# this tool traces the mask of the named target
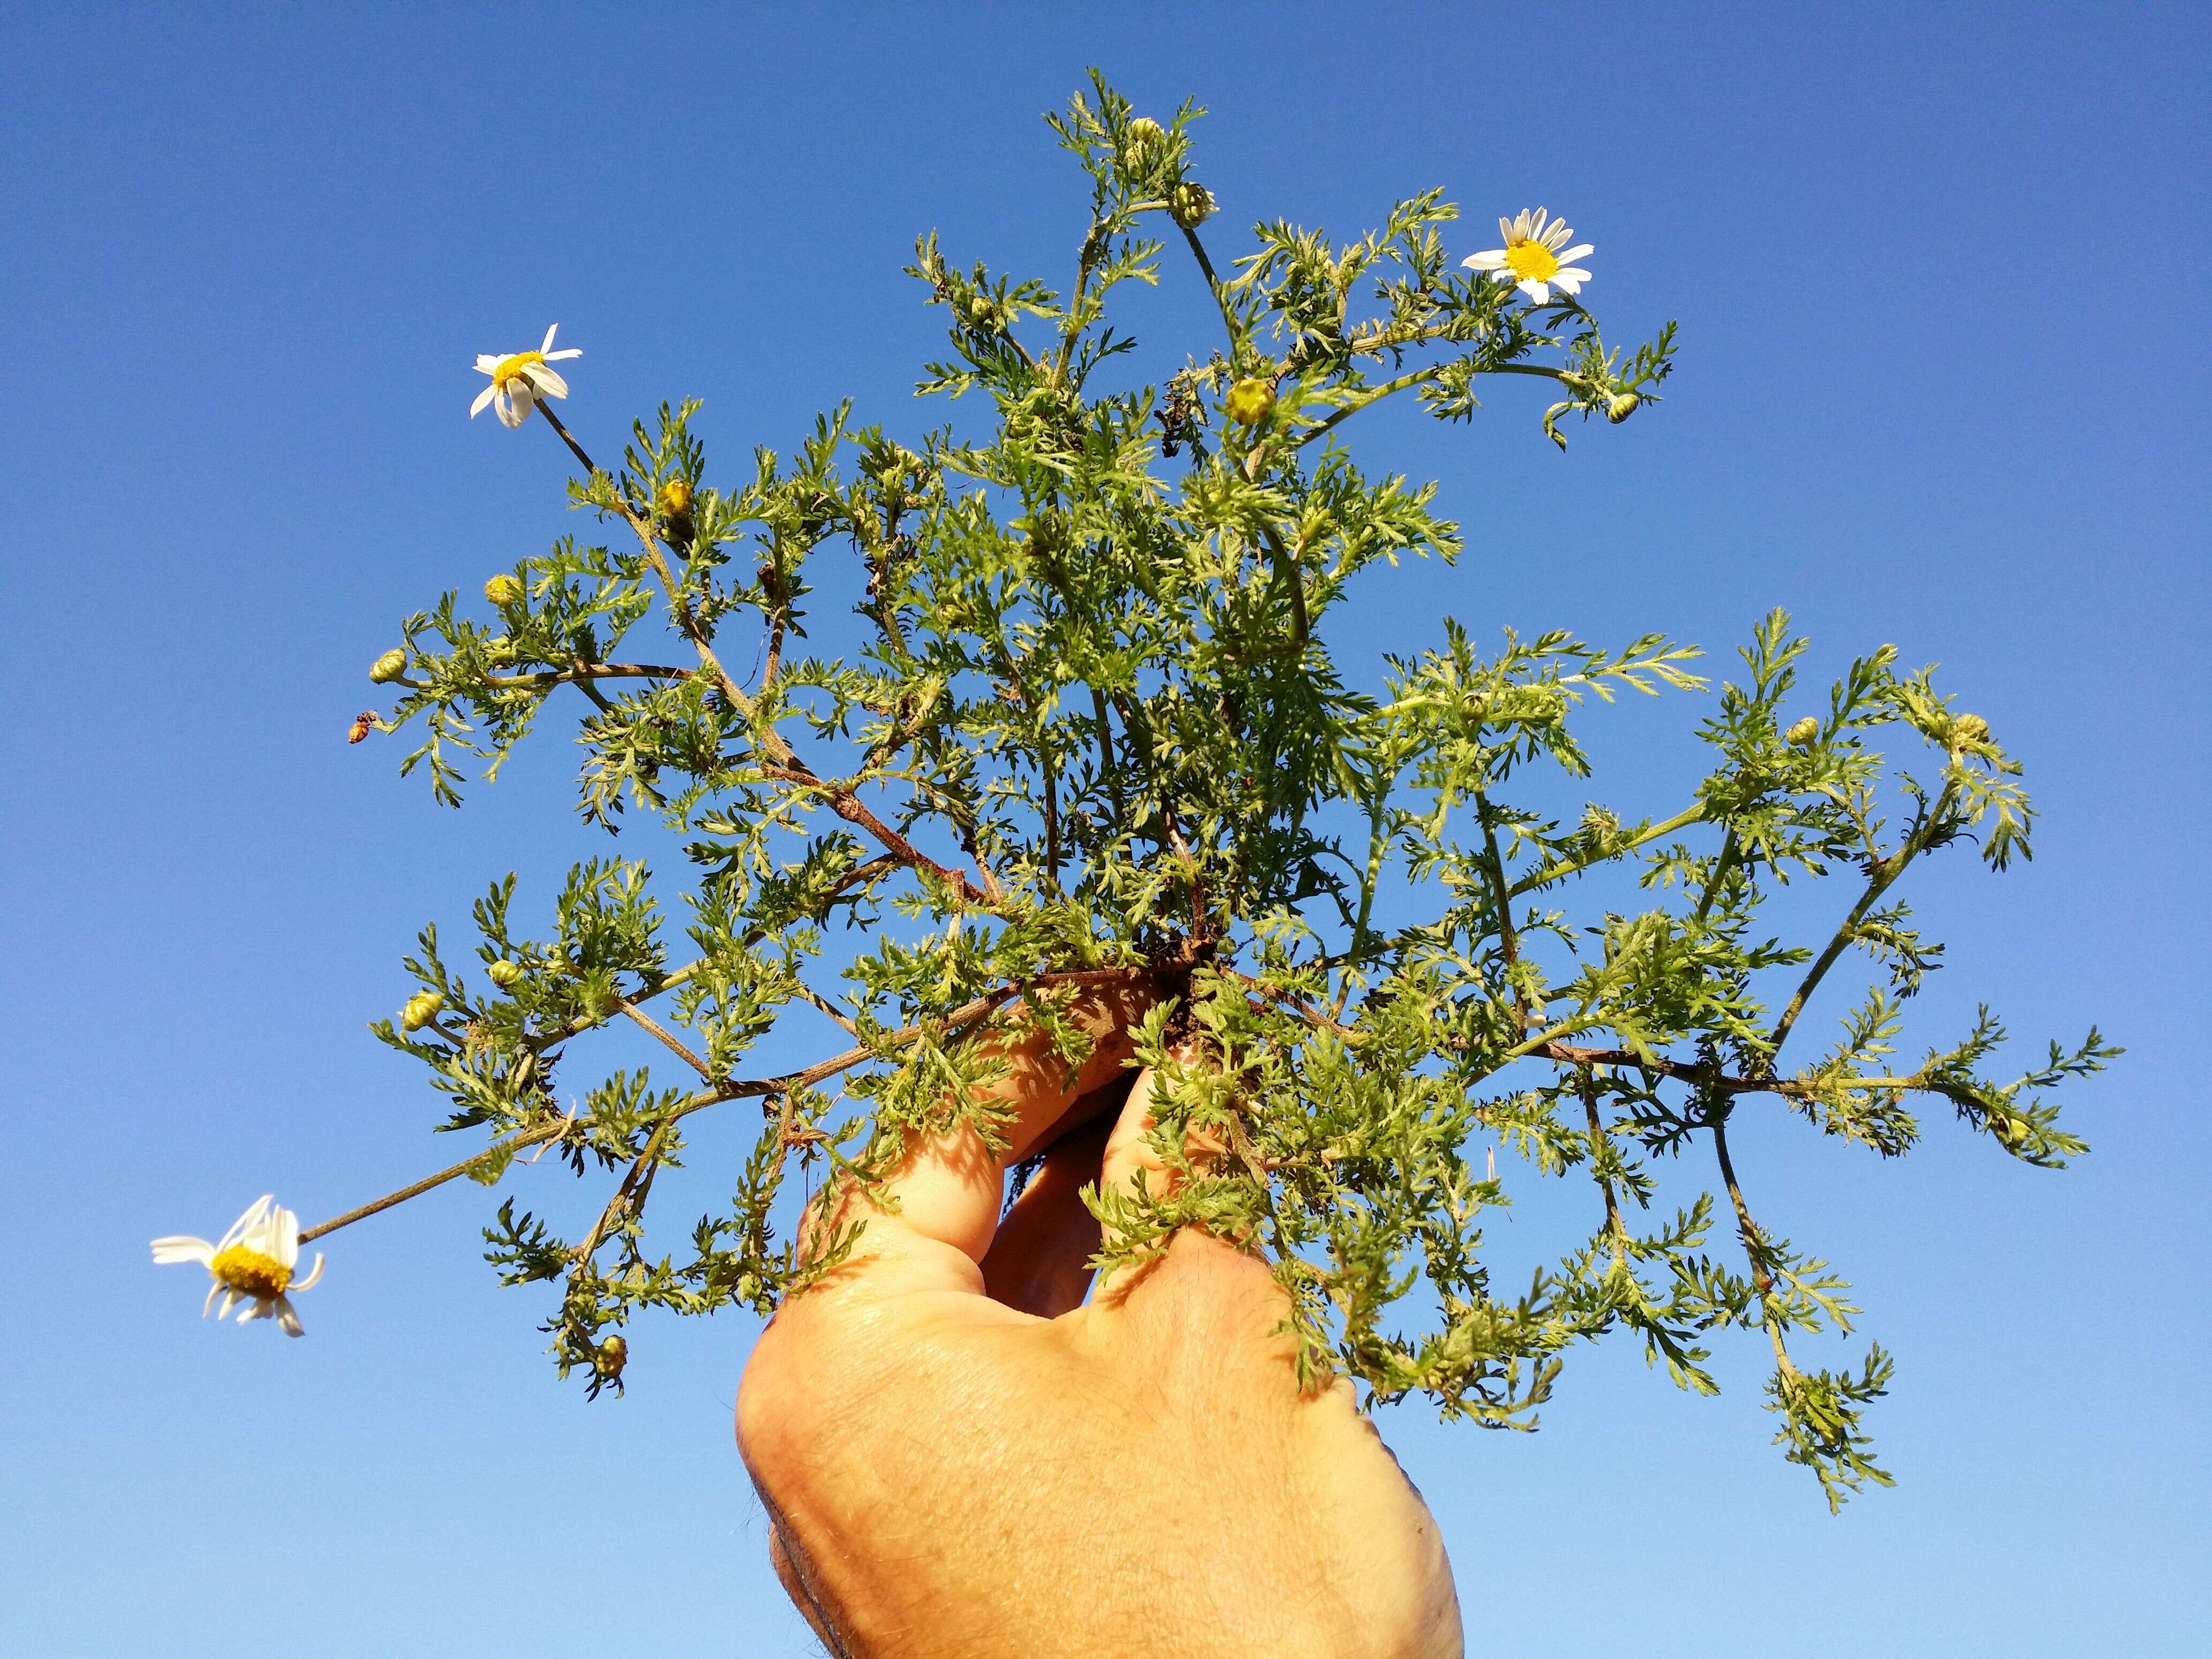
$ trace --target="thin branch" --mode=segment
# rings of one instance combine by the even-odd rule
[[[1706,808],[1700,802],[1660,823],[1650,824],[1630,837],[1588,857],[1558,860],[1528,874],[1514,883],[1509,891],[1516,896],[1601,862],[1607,862],[1647,842],[1704,820]]]
[[[702,1078],[711,1081],[714,1074],[711,1067],[672,1033],[638,1008],[626,998],[617,1004],[621,1012],[690,1065]]]
[[[1933,828],[1942,823],[1955,794],[1955,786],[1947,785],[1932,807],[1889,858],[1881,861],[1868,887],[1809,971],[1764,1045],[1769,1067],[1788,1037],[1815,989],[1844,950],[1856,938],[1859,927],[1876,902],[1924,847]]]

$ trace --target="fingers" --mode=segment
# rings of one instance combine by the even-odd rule
[[[981,1265],[987,1294],[997,1302],[1042,1318],[1052,1319],[1081,1304],[1091,1279],[1091,1259],[1099,1248],[1100,1224],[1080,1199],[1081,1188],[1098,1180],[1107,1139],[1117,1122],[1114,1111],[1128,1092],[1126,1081],[1078,1102],[1078,1109],[1097,1104],[1093,1121],[1056,1140],[1023,1193],[1003,1218]]]
[[[1152,1143],[1152,1105],[1159,1079],[1150,1067],[1140,1072],[1105,1144],[1098,1178],[1100,1192],[1165,1196],[1182,1175],[1170,1166]],[[1202,1135],[1194,1133],[1184,1143],[1194,1168],[1203,1171],[1224,1149]],[[1141,1265],[1119,1267],[1099,1280],[1097,1297],[1125,1293],[1133,1275],[1144,1270]]]
[[[1007,1152],[995,1155],[971,1128],[908,1144],[905,1156],[885,1179],[886,1205],[858,1192],[848,1195],[837,1218],[866,1224],[854,1257],[833,1279],[871,1278],[880,1290],[953,1289],[981,1294],[984,1287],[980,1268],[998,1226],[1005,1167],[1107,1108],[1112,1097],[1100,1093],[1121,1079],[1134,1050],[1128,1033],[1151,999],[1132,988],[1108,987],[1086,994],[1070,1013],[1095,1039],[1091,1054],[1071,1075],[1043,1032],[994,1036],[1005,1067],[1000,1077],[983,1091],[987,1099],[1009,1112]]]

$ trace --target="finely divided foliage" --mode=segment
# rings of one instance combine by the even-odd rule
[[[2044,1092],[2116,1053],[2096,1036],[2003,1083],[1984,1071],[2003,1033],[1993,1018],[1916,1063],[1893,1062],[1904,1007],[1938,957],[1894,890],[1922,856],[1970,842],[1996,870],[2028,852],[2029,803],[1989,729],[1883,648],[1854,663],[1810,719],[1796,693],[1802,642],[1769,617],[1702,728],[1712,769],[1663,819],[1590,810],[1570,824],[1529,806],[1531,773],[1588,774],[1575,729],[1591,699],[1702,688],[1688,649],[1653,636],[1605,649],[1552,632],[1485,656],[1455,622],[1436,647],[1346,676],[1330,654],[1328,617],[1366,566],[1460,552],[1426,486],[1367,470],[1344,442],[1359,410],[1408,392],[1440,421],[1469,420],[1486,376],[1540,376],[1560,393],[1544,418],[1630,416],[1667,378],[1673,330],[1623,357],[1571,294],[1539,302],[1446,248],[1456,210],[1428,191],[1349,244],[1276,220],[1223,275],[1198,234],[1212,201],[1192,174],[1191,108],[1154,125],[1096,78],[1050,125],[1091,181],[1091,210],[1067,290],[954,263],[925,237],[911,271],[951,329],[920,389],[988,405],[988,437],[939,430],[908,449],[839,407],[787,457],[759,450],[749,474],[710,483],[689,403],[638,426],[617,471],[598,468],[542,400],[535,405],[583,468],[570,497],[617,532],[607,546],[564,541],[490,582],[483,621],[448,595],[406,623],[401,702],[377,726],[423,733],[404,764],[451,804],[471,759],[491,776],[556,696],[578,700],[586,817],[659,813],[687,843],[694,884],[672,915],[641,864],[616,858],[578,866],[536,932],[518,931],[511,875],[476,906],[480,971],[463,974],[424,931],[410,1017],[377,1034],[418,1060],[489,1150],[355,1217],[461,1173],[490,1184],[543,1149],[613,1188],[584,1237],[567,1239],[507,1199],[488,1237],[507,1281],[556,1284],[559,1366],[618,1386],[637,1310],[769,1310],[851,1247],[850,1231],[800,1262],[791,1243],[793,1171],[877,1181],[914,1128],[1001,1129],[972,1092],[991,1073],[990,1029],[1042,1019],[1072,1060],[1085,1042],[1066,1012],[1088,986],[1133,983],[1155,994],[1139,1045],[1166,1079],[1156,1140],[1186,1177],[1171,1194],[1094,1194],[1110,1261],[1141,1258],[1193,1222],[1265,1251],[1293,1301],[1308,1377],[1348,1372],[1386,1401],[1419,1391],[1484,1425],[1529,1427],[1571,1345],[1626,1328],[1683,1387],[1709,1392],[1707,1332],[1763,1330],[1782,1444],[1837,1503],[1879,1470],[1861,1421],[1892,1373],[1878,1345],[1856,1371],[1801,1369],[1789,1339],[1853,1320],[1844,1281],[1769,1227],[1737,1178],[1728,1134],[1736,1109],[1794,1111],[1822,1133],[1893,1157],[1917,1140],[1916,1102],[1942,1103],[2015,1158],[2051,1166],[2081,1151]],[[1595,1230],[1583,1246],[1517,1291],[1492,1286],[1480,1228],[1508,1189],[1471,1146],[1521,1154],[1533,1176],[1588,1179]],[[671,1253],[647,1247],[647,1202],[693,1112],[750,1100],[765,1118],[732,1201]],[[1170,244],[1218,312],[1218,337],[1158,387],[1114,377],[1132,342],[1107,321],[1118,286],[1159,281]],[[1853,886],[1833,933],[1787,944],[1763,931],[1760,908],[1778,883],[1834,873]],[[1840,964],[1863,957],[1878,975],[1824,1054],[1785,1058],[1784,1048]],[[866,648],[831,661],[802,653],[817,581],[862,592]],[[844,1027],[840,1052],[796,1073],[761,1075],[747,1053],[785,1018]],[[650,1034],[667,1066],[586,1079],[590,1032],[621,1022]],[[1572,915],[1578,879],[1603,866],[1638,872],[1650,908]],[[1708,1172],[1686,1210],[1649,1212],[1668,1162]]]

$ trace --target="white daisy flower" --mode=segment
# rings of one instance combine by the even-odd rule
[[[550,363],[582,356],[580,349],[552,350],[557,325],[550,326],[539,349],[499,356],[489,353],[477,356],[475,369],[491,377],[491,384],[477,396],[470,410],[472,418],[495,402],[499,420],[511,428],[520,427],[541,398],[567,398],[569,390],[563,378],[549,367]]]
[[[1547,219],[1547,210],[1540,208],[1522,210],[1514,219],[1498,221],[1504,247],[1469,255],[1462,266],[1492,272],[1498,281],[1515,284],[1538,305],[1549,301],[1553,287],[1575,296],[1592,273],[1571,264],[1595,251],[1590,244],[1565,246],[1573,232],[1561,220]]]
[[[299,1255],[299,1226],[295,1212],[274,1205],[273,1195],[264,1195],[234,1224],[218,1244],[191,1237],[167,1237],[152,1241],[153,1261],[157,1266],[191,1261],[208,1268],[213,1282],[202,1311],[226,1318],[235,1302],[246,1304],[237,1319],[241,1323],[258,1318],[274,1317],[285,1334],[297,1338],[303,1331],[287,1292],[305,1291],[319,1280],[325,1261],[319,1251],[307,1276],[295,1284],[293,1277]]]

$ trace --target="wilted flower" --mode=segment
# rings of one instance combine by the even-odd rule
[[[245,1303],[238,1322],[273,1316],[287,1335],[300,1337],[303,1330],[287,1294],[311,1288],[321,1276],[325,1259],[319,1251],[307,1278],[293,1282],[299,1251],[299,1227],[295,1213],[273,1203],[273,1195],[263,1195],[233,1225],[216,1245],[193,1237],[174,1236],[152,1240],[153,1261],[158,1266],[192,1261],[207,1268],[213,1280],[203,1312],[227,1318],[234,1304]]]
[[[1593,252],[1593,245],[1565,246],[1573,233],[1561,220],[1548,219],[1545,208],[1522,210],[1514,219],[1498,221],[1504,247],[1475,253],[1462,262],[1464,267],[1490,271],[1498,281],[1514,283],[1539,305],[1549,301],[1553,286],[1571,295],[1579,295],[1581,284],[1591,277],[1589,270],[1572,267],[1571,262]]]
[[[470,410],[471,418],[495,403],[499,420],[509,428],[519,428],[540,398],[566,398],[569,391],[564,379],[549,367],[550,363],[581,356],[580,349],[552,350],[557,326],[550,326],[539,349],[499,356],[489,354],[478,355],[476,371],[490,375],[492,383],[477,396]]]

